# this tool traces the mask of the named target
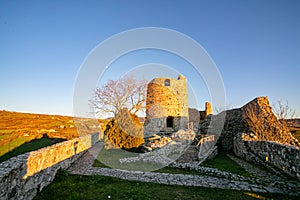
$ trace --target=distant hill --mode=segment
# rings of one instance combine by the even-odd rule
[[[99,124],[96,120],[90,120],[86,118],[78,118],[78,123],[76,120],[76,128],[75,126],[74,117],[68,116],[53,115],[39,114],[25,113],[5,111],[0,111],[0,156],[12,150],[12,149],[32,140],[41,138],[46,135],[50,138],[58,138],[68,140],[79,137],[78,130],[80,130],[80,134],[88,134],[100,131],[100,125],[103,127],[105,120],[99,120]]]
[[[294,118],[296,119],[289,119],[285,120],[287,123],[290,130],[294,137],[300,141],[300,119],[298,118]]]
[[[296,119],[288,119],[284,120],[288,123],[287,124],[294,126],[292,127],[300,128],[300,119],[298,118],[294,118]]]

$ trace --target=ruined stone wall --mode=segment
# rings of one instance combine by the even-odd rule
[[[287,144],[298,145],[295,143],[295,139],[290,132],[287,126],[279,121],[273,112],[267,97],[258,97],[253,100],[241,108],[243,115],[243,119],[249,128],[251,132],[255,134],[259,140],[264,140],[273,141],[278,143]],[[250,109],[250,114],[248,113]]]
[[[178,79],[170,78],[156,78],[151,81],[148,85],[147,91],[146,110],[145,132],[151,132],[168,131],[169,129],[172,131],[176,131],[180,129],[187,129],[188,123],[188,96],[186,83],[186,79],[183,75],[179,75]],[[167,128],[167,118],[172,116],[173,123],[172,127]]]
[[[211,106],[210,102],[205,102],[205,110],[199,111],[200,115],[200,121],[203,120],[205,120],[208,116],[213,114],[212,110],[212,106]]]
[[[283,172],[287,174],[300,180],[300,151],[299,147],[291,146],[268,141],[258,141],[252,140],[245,134],[240,133],[234,137],[234,151],[236,155],[242,158],[255,164],[262,165],[268,168],[276,167],[274,169],[280,172]]]
[[[236,109],[234,109],[226,111],[224,111],[217,116],[217,118],[220,117],[224,117],[225,114],[225,120],[222,132],[221,133],[218,143],[221,150],[222,149],[228,151],[228,150],[232,151],[233,149],[233,139],[236,134],[240,132],[246,132],[250,131],[246,124],[243,120],[243,116],[242,112],[240,108]]]
[[[30,152],[14,157],[4,162],[0,163],[0,199],[32,199],[36,196],[37,192],[41,191],[44,187],[51,183],[59,169],[66,169],[84,153],[88,149],[101,139],[99,132],[91,135],[87,135],[83,137],[55,144],[54,145]]]
[[[251,133],[255,135],[257,140],[263,140],[274,141],[278,143],[287,144],[298,145],[295,139],[289,131],[287,127],[279,122],[274,114],[270,105],[267,97],[258,97],[240,108],[224,111],[216,116],[216,120],[225,116],[225,121],[223,129],[219,139],[219,143],[221,148],[225,150],[233,150],[233,140],[234,136],[240,132]],[[205,126],[209,126],[209,122],[203,125]],[[203,130],[206,127],[202,127]]]
[[[205,102],[205,117],[207,117],[209,115],[213,114],[212,109],[212,107],[210,103],[209,102]]]
[[[192,122],[193,123],[194,131],[197,132],[199,128],[200,116],[200,111],[196,110],[198,109],[193,108],[189,108],[188,110],[189,114],[189,122]]]

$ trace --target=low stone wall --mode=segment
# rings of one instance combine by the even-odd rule
[[[268,168],[273,167],[276,171],[283,172],[287,174],[300,180],[300,149],[297,147],[286,145],[268,141],[260,141],[252,140],[248,139],[246,135],[239,133],[234,138],[234,151],[236,155],[249,161],[253,163],[263,165]]]
[[[0,164],[0,199],[32,199],[36,196],[37,192],[41,191],[44,187],[51,183],[59,169],[66,169],[75,161],[87,150],[100,140],[100,133],[96,133],[71,140],[55,144],[51,146],[17,156],[10,159]]]

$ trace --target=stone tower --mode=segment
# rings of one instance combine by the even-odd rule
[[[186,78],[180,74],[177,79],[164,77],[165,78],[156,78],[151,81],[148,85],[147,91],[146,110],[146,120],[144,124],[144,132],[147,134],[162,132],[170,132],[188,128],[188,95],[187,91]]]

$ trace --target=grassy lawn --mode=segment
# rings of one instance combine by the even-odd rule
[[[10,152],[14,150],[13,149],[17,148],[27,142],[28,142],[34,138],[32,137],[28,136],[30,137],[19,137],[11,141],[10,142],[0,146],[0,155],[1,157]]]
[[[164,185],[155,183],[148,183],[133,181],[122,180],[117,178],[101,176],[97,175],[93,176],[71,175],[64,171],[60,171],[56,176],[53,182],[40,193],[38,195],[34,200],[61,199],[71,200],[82,199],[88,200],[101,199],[156,199],[291,199],[296,198],[279,194],[256,193],[232,190],[218,189],[213,189],[198,187]]]
[[[184,174],[201,175],[199,176],[204,175],[204,174],[195,170],[185,169],[169,167],[163,167],[161,168],[160,169],[158,165],[153,165],[147,164],[149,165],[148,168],[152,167],[159,168],[159,169],[155,170],[154,172],[166,173],[179,174]],[[110,168],[112,168],[102,163],[98,160],[95,160],[93,166],[95,167]],[[124,166],[117,168],[120,169],[127,169],[129,168],[128,165],[125,168]],[[146,167],[144,163],[144,167],[142,164],[141,168],[144,169],[145,172],[147,168]],[[130,165],[137,165],[137,163],[130,163]]]
[[[214,168],[216,168],[222,171],[230,172],[236,174],[248,177],[253,175],[249,173],[243,168],[236,163],[227,156],[226,153],[219,153],[218,155],[211,159],[208,159],[202,163],[202,166]]]
[[[126,158],[138,156],[138,155],[139,154],[126,151],[115,149],[105,150],[107,149],[102,149],[99,154],[97,158],[94,162],[93,166],[96,167],[112,168],[129,170],[140,171],[153,171],[160,168],[164,167],[164,166],[157,164],[144,163],[140,161],[136,162],[126,163],[121,163],[118,161],[122,158]]]
[[[63,125],[64,125],[64,123],[60,121],[54,121],[50,123],[49,126],[50,127],[58,126]]]
[[[5,134],[13,132],[15,130],[9,130],[3,129],[5,130],[0,130],[1,135],[2,134],[7,133]]]
[[[121,152],[117,150],[102,150],[99,154],[93,165],[94,167],[98,167],[111,168],[108,166],[114,166],[114,168],[123,169],[137,169],[144,171],[153,171],[150,169],[155,169],[155,172],[169,173],[180,174],[185,174],[204,175],[204,174],[195,170],[184,169],[168,167],[161,166],[157,165],[145,164],[141,162],[137,162],[124,164],[119,163],[119,158],[134,156],[128,152],[124,151]],[[245,170],[228,157],[225,153],[221,153],[212,159],[207,160],[201,165],[207,167],[216,168],[222,171],[230,172],[236,174],[248,177],[252,175]],[[106,163],[107,164],[103,164],[103,162]]]
[[[0,140],[2,140],[7,138],[11,135],[7,134],[2,134],[4,135],[0,135]]]
[[[19,146],[8,152],[0,157],[0,162],[2,162],[9,159],[10,158],[21,154],[39,149],[50,145],[52,140],[48,138],[43,138],[39,139],[35,139],[29,142],[23,141],[14,141],[10,144],[12,149],[12,145],[13,147],[15,142],[16,143],[18,144],[22,142],[23,144]],[[26,138],[21,138],[24,139]]]

